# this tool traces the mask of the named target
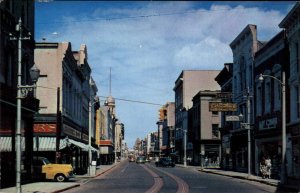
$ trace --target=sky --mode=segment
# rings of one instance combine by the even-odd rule
[[[109,76],[111,67],[111,94],[116,100],[116,114],[119,120],[125,127],[125,140],[130,148],[138,138],[143,139],[148,133],[157,131],[158,111],[160,107],[168,102],[174,102],[175,95],[173,89],[175,85],[175,81],[183,70],[222,70],[224,63],[233,62],[233,56],[229,45],[248,23],[257,25],[258,39],[262,41],[268,41],[281,30],[278,25],[294,5],[295,1],[268,2],[242,1],[149,1],[66,1],[36,0],[35,14],[35,41],[40,43],[44,39],[48,42],[71,42],[73,52],[79,49],[81,44],[87,45],[88,62],[92,70],[92,76],[97,85],[100,98],[102,105],[109,94]]]

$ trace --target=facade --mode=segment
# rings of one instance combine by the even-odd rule
[[[87,53],[86,46],[82,45],[79,52],[73,52],[71,48],[71,43],[67,42],[57,43],[49,43],[43,42],[41,43],[36,43],[35,56],[35,62],[41,72],[41,80],[37,83],[38,88],[36,92],[37,97],[40,101],[40,112],[35,116],[34,127],[34,140],[33,147],[35,156],[42,156],[47,157],[50,161],[58,163],[71,163],[74,168],[76,173],[86,173],[89,163],[88,159],[89,123],[89,106],[91,90],[90,74],[91,72],[87,59]],[[92,151],[97,151],[94,147]]]
[[[273,178],[279,179],[280,175],[282,140],[282,87],[279,82],[271,78],[265,77],[262,83],[258,78],[260,74],[272,76],[282,81],[282,73],[285,72],[287,78],[289,75],[289,51],[284,32],[283,30],[275,36],[257,52],[255,54],[255,67],[254,71],[255,83],[255,93],[254,97],[255,101],[255,125],[254,129],[255,149],[254,159],[256,164],[253,167],[255,174],[259,174],[259,164],[263,158],[270,157],[272,165],[271,176]],[[289,173],[291,172],[290,168],[291,162],[291,152],[287,150],[287,164]],[[287,142],[287,149],[291,149],[291,143]],[[288,85],[286,85],[286,96],[289,96],[288,90]],[[289,100],[287,100],[287,110],[289,105]]]
[[[220,112],[221,114],[221,125],[220,129],[221,139],[222,140],[221,145],[222,149],[221,150],[221,158],[220,167],[223,169],[229,170],[233,169],[232,166],[232,158],[230,150],[231,148],[230,142],[231,136],[231,132],[230,132],[233,126],[232,122],[228,121],[226,121],[226,116],[231,116],[231,115],[236,112],[224,111],[226,112]],[[224,67],[215,79],[221,87],[221,91],[220,95],[222,96],[217,97],[222,101],[220,102],[228,103],[232,103],[232,63],[226,63],[225,62]]]
[[[300,176],[300,102],[299,104],[300,98],[300,62],[299,58],[300,54],[300,31],[299,33],[300,25],[300,13],[299,15],[300,8],[300,4],[298,1],[295,5],[279,25],[280,28],[284,28],[288,43],[290,55],[290,60],[289,78],[287,79],[287,83],[289,86],[290,94],[287,98],[290,102],[290,108],[288,112],[287,110],[287,115],[289,115],[289,119],[287,119],[287,140],[291,146],[286,152],[291,154],[291,161],[288,163],[291,167],[288,173],[289,180],[298,180],[299,182]]]
[[[192,98],[193,104],[192,108],[189,111],[189,126],[188,135],[187,154],[188,160],[191,164],[205,166],[219,166],[221,153],[221,139],[219,129],[221,125],[221,113],[216,111],[210,111],[209,106],[211,102],[221,102],[216,96],[221,91],[200,91]]]
[[[29,74],[29,70],[34,64],[34,9],[35,11],[34,1],[16,0],[2,0],[0,3],[0,83],[0,188],[16,185],[15,167],[16,159],[15,133],[17,112],[17,88],[18,56],[18,41],[10,39],[19,37],[19,31],[16,31],[16,26],[20,18],[22,21],[22,37],[28,37],[31,32],[31,39],[27,40],[22,40],[21,59],[20,57],[22,68],[21,80],[22,85],[32,85],[33,83]],[[22,123],[21,128],[22,135],[21,140],[22,145],[21,176],[21,181],[30,180],[31,178],[32,149],[33,121],[34,114],[38,112],[39,102],[34,96],[33,92],[31,92],[24,98],[22,98],[21,119]]]
[[[112,113],[110,108],[106,105],[107,106],[102,106],[100,107],[99,118],[100,123],[98,124],[100,125],[99,132],[99,138],[98,145],[100,148],[100,164],[110,164],[113,162],[114,158],[114,151],[113,136],[112,117]]]
[[[161,142],[162,144],[160,148],[161,148],[162,155],[167,156],[171,156],[169,155],[174,154],[175,150],[174,148],[175,146],[175,135],[174,137],[175,131],[175,126],[174,128],[175,122],[175,103],[173,102],[167,102],[159,111],[160,115],[159,117],[159,121],[161,121],[162,129],[162,133],[161,131],[162,136],[159,138],[161,138]]]
[[[115,126],[116,135],[115,136],[115,146],[116,156],[120,159],[122,155],[121,154],[122,146],[122,142],[124,138],[124,124],[119,122],[117,122]]]
[[[177,162],[183,162],[184,148],[184,144],[183,140],[184,136],[184,131],[182,130],[189,131],[188,124],[188,111],[192,106],[192,98],[201,90],[219,90],[220,88],[218,84],[214,80],[214,79],[220,71],[215,70],[183,70],[175,82],[175,85],[173,89],[175,93],[175,129],[176,127],[175,134],[175,152],[177,155]]]
[[[254,121],[253,110],[254,104],[252,94],[253,96],[253,69],[254,55],[259,48],[263,46],[263,43],[257,40],[257,29],[256,25],[248,24],[240,33],[230,44],[233,54],[233,60],[232,83],[232,101],[237,104],[238,108],[236,115],[242,114],[245,118],[243,121],[253,125]],[[232,155],[232,166],[234,170],[239,171],[247,171],[248,165],[248,138],[247,129],[242,128],[240,122],[234,122],[232,131],[231,140],[231,147],[230,151]],[[247,97],[249,97],[250,103],[249,107],[247,107]]]

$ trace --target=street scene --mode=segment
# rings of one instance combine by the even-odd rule
[[[83,192],[139,193],[238,192],[300,192],[300,9],[300,1],[258,2],[228,1],[80,1],[54,0],[0,0],[0,193],[49,193],[64,192],[68,193]]]

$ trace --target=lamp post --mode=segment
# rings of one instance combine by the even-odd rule
[[[286,90],[285,77],[285,73],[283,70],[282,75],[282,81],[279,79],[275,77],[270,75],[266,75],[260,74],[259,79],[259,81],[263,82],[264,81],[264,77],[268,77],[273,79],[277,81],[281,84],[282,88],[282,160],[281,169],[280,182],[281,184],[285,184],[286,182],[286,171],[285,166],[286,148]]]
[[[91,149],[92,149],[91,145],[91,141],[92,125],[92,106],[97,103],[99,102],[99,98],[97,95],[94,99],[94,103],[92,100],[89,100],[89,145],[88,149],[89,153],[89,174],[91,177],[92,159],[92,154]]]
[[[20,17],[18,24],[16,26],[16,31],[20,32],[18,37],[14,37],[11,33],[10,36],[10,40],[17,40],[18,42],[18,64],[17,85],[17,116],[16,139],[16,192],[18,193],[22,193],[21,184],[21,131],[21,99],[26,97],[29,91],[33,91],[36,87],[36,83],[38,79],[40,74],[40,70],[34,65],[33,66],[30,70],[30,74],[32,81],[35,84],[31,85],[21,85],[22,83],[22,40],[29,40],[30,38],[30,33],[28,33],[28,37],[23,37],[22,21]]]
[[[184,167],[187,167],[187,158],[186,153],[187,139],[187,131],[185,129],[177,128],[175,129],[178,130],[182,130],[184,133],[184,161],[183,159],[184,163]]]

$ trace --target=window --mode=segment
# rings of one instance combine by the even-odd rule
[[[271,87],[270,82],[266,82],[265,87],[265,112],[268,113],[270,112],[270,107],[271,105],[270,106],[271,99],[270,101],[271,97]]]
[[[295,43],[295,51],[296,53],[295,52],[296,60],[296,71],[299,72],[299,43],[297,43],[299,42]]]
[[[212,111],[212,115],[218,115],[220,113],[217,111]]]
[[[212,137],[213,139],[218,138],[219,138],[219,125],[217,124],[212,124]]]

